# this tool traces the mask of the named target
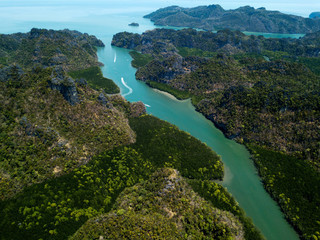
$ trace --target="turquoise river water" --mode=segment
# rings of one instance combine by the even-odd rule
[[[127,31],[140,33],[154,28],[153,24],[142,16],[159,8],[175,4],[187,7],[212,4],[209,0],[192,1],[188,0],[156,0],[152,1],[140,0],[135,1],[123,0],[95,0],[91,1],[77,0],[63,1],[65,0],[46,1],[34,0],[30,1],[14,0],[1,0],[0,5],[0,33],[26,32],[35,27],[41,28],[60,29],[68,28],[95,35],[105,43],[106,47],[98,49],[98,58],[104,65],[102,69],[104,76],[113,79],[121,89],[121,94],[130,101],[142,101],[146,104],[148,113],[170,122],[176,125],[204,142],[221,156],[225,167],[225,177],[222,183],[235,198],[268,240],[298,239],[298,236],[292,228],[285,220],[279,208],[265,191],[255,168],[245,147],[231,140],[225,138],[221,132],[215,128],[213,124],[196,111],[189,100],[179,101],[168,94],[152,89],[135,79],[135,69],[131,67],[131,58],[127,50],[116,48],[110,45],[113,34],[123,31]],[[293,0],[290,4],[274,0],[269,0],[267,9],[277,9],[293,13],[296,8],[296,14],[307,16],[309,10],[317,4],[320,8],[318,0],[311,0],[303,2],[308,10],[302,11],[301,6],[301,1]],[[226,8],[234,8],[245,5],[259,7],[260,1],[252,0],[250,1],[215,1]],[[138,22],[140,27],[128,27],[130,22]],[[293,37],[284,35],[274,37]]]
[[[213,124],[202,115],[195,110],[190,100],[179,101],[172,96],[154,89],[149,88],[145,83],[135,80],[135,69],[131,67],[131,58],[127,50],[109,46],[98,50],[99,59],[106,65],[102,69],[105,76],[114,80],[121,88],[122,94],[130,101],[141,101],[146,104],[148,113],[152,114],[160,118],[176,125],[181,129],[188,132],[192,135],[204,142],[222,157],[225,169],[225,176],[222,185],[228,189],[246,212],[268,240],[290,239],[298,239],[297,234],[285,220],[278,206],[265,191],[248,152],[244,146],[226,138]]]

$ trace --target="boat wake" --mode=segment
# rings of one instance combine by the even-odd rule
[[[114,62],[115,64],[117,57],[116,59],[116,54],[115,52],[114,58]]]
[[[121,80],[122,84],[130,91],[128,93],[121,95],[124,97],[128,95],[132,94],[133,90],[133,89],[128,86],[124,80],[123,76],[122,78],[121,76]]]
[[[148,107],[152,107],[149,105],[144,103],[145,106]]]

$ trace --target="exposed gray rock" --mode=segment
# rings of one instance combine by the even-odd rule
[[[110,109],[113,108],[113,105],[106,95],[106,94],[104,91],[100,93],[98,97],[98,101],[104,106]]]
[[[59,135],[55,130],[49,127],[44,127],[32,124],[27,118],[28,117],[23,116],[19,122],[22,128],[24,128],[26,135],[36,137],[43,140],[44,143],[57,139]]]
[[[106,96],[102,93],[100,93],[98,97],[98,99],[102,104],[102,105],[106,106],[107,102],[107,100]]]
[[[0,70],[0,81],[3,82],[8,81],[10,79],[17,80],[21,79],[21,76],[25,73],[19,65],[10,65],[12,66],[5,67],[1,69]]]
[[[52,74],[51,79],[49,83],[50,88],[54,90],[58,90],[68,102],[72,105],[74,105],[79,102],[77,91],[74,80],[72,78],[65,76],[63,69],[59,67],[57,67],[53,70]]]
[[[130,108],[131,106],[131,112],[130,116],[133,117],[138,117],[144,114],[146,114],[146,108],[143,102],[140,101],[138,102],[131,103]]]
[[[60,54],[62,55],[54,56],[52,57],[49,62],[49,65],[52,66],[60,65],[65,64],[68,62],[68,58],[64,55]]]
[[[88,83],[87,83],[86,79],[82,78],[74,80],[80,85],[83,86],[87,86]]]

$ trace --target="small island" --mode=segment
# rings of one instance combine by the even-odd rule
[[[138,27],[139,25],[139,24],[135,22],[131,22],[133,23],[128,24],[129,26]]]

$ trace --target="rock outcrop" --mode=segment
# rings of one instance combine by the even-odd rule
[[[146,108],[143,102],[139,101],[140,102],[135,102],[131,103],[130,107],[131,109],[130,113],[130,117],[138,117],[144,114],[146,114]]]
[[[24,72],[19,65],[10,65],[10,66],[0,69],[0,81],[3,82],[8,81],[10,79],[16,80],[20,79]]]
[[[79,102],[78,95],[76,87],[75,82],[71,77],[67,77],[64,73],[62,69],[57,67],[53,70],[49,84],[50,88],[54,90],[58,90],[68,102],[72,105],[74,105]]]

